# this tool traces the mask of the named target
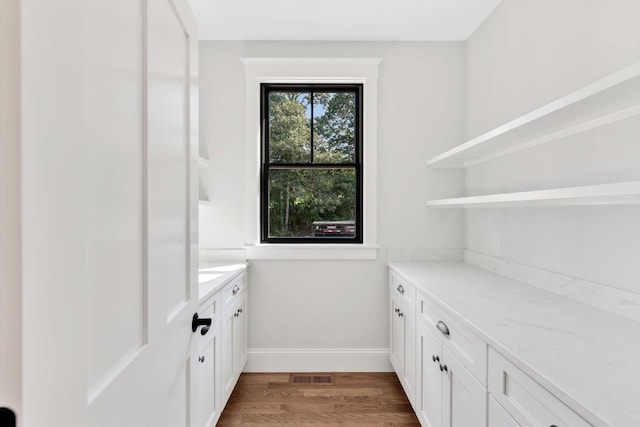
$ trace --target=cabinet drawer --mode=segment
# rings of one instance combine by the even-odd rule
[[[443,343],[460,361],[482,385],[486,387],[487,381],[487,344],[466,326],[452,316],[419,291],[418,296],[418,317],[431,327],[435,334],[441,339]],[[440,328],[447,329],[449,333],[445,334]]]
[[[411,285],[405,280],[400,277],[392,271],[390,273],[389,287],[390,285],[391,294],[399,297],[399,300],[403,301],[410,308],[412,312],[415,310],[415,300],[416,292],[415,288]]]
[[[496,351],[489,348],[489,392],[521,427],[555,426],[587,427],[591,425],[587,422],[531,378]]]
[[[245,274],[244,272],[235,278],[221,290],[221,311],[223,312],[234,303],[245,290],[246,286]]]

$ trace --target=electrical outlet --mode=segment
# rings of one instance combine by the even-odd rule
[[[492,235],[491,240],[491,249],[493,253],[500,253],[501,251],[501,237],[498,235]]]

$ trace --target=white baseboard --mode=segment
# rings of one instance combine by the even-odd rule
[[[381,349],[248,349],[248,361],[243,372],[392,372],[393,370],[389,361],[389,352],[387,348]]]

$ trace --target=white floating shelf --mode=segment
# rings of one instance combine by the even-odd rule
[[[549,206],[601,205],[640,204],[640,181],[625,182],[576,187],[572,187],[533,191],[497,194],[446,199],[428,201],[426,205],[436,208],[462,208],[485,207],[516,207]]]
[[[612,74],[491,130],[428,160],[427,164],[432,167],[464,168],[481,162],[563,138],[640,115],[640,62],[637,62]]]
[[[210,165],[210,160],[207,158],[203,157],[199,157],[198,162],[199,164],[199,168],[208,168]]]

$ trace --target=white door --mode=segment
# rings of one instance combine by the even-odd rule
[[[23,406],[19,424],[26,427],[57,426],[177,427],[190,425],[189,378],[192,315],[197,307],[197,34],[186,0],[22,0],[21,5],[22,111],[23,349]]]

